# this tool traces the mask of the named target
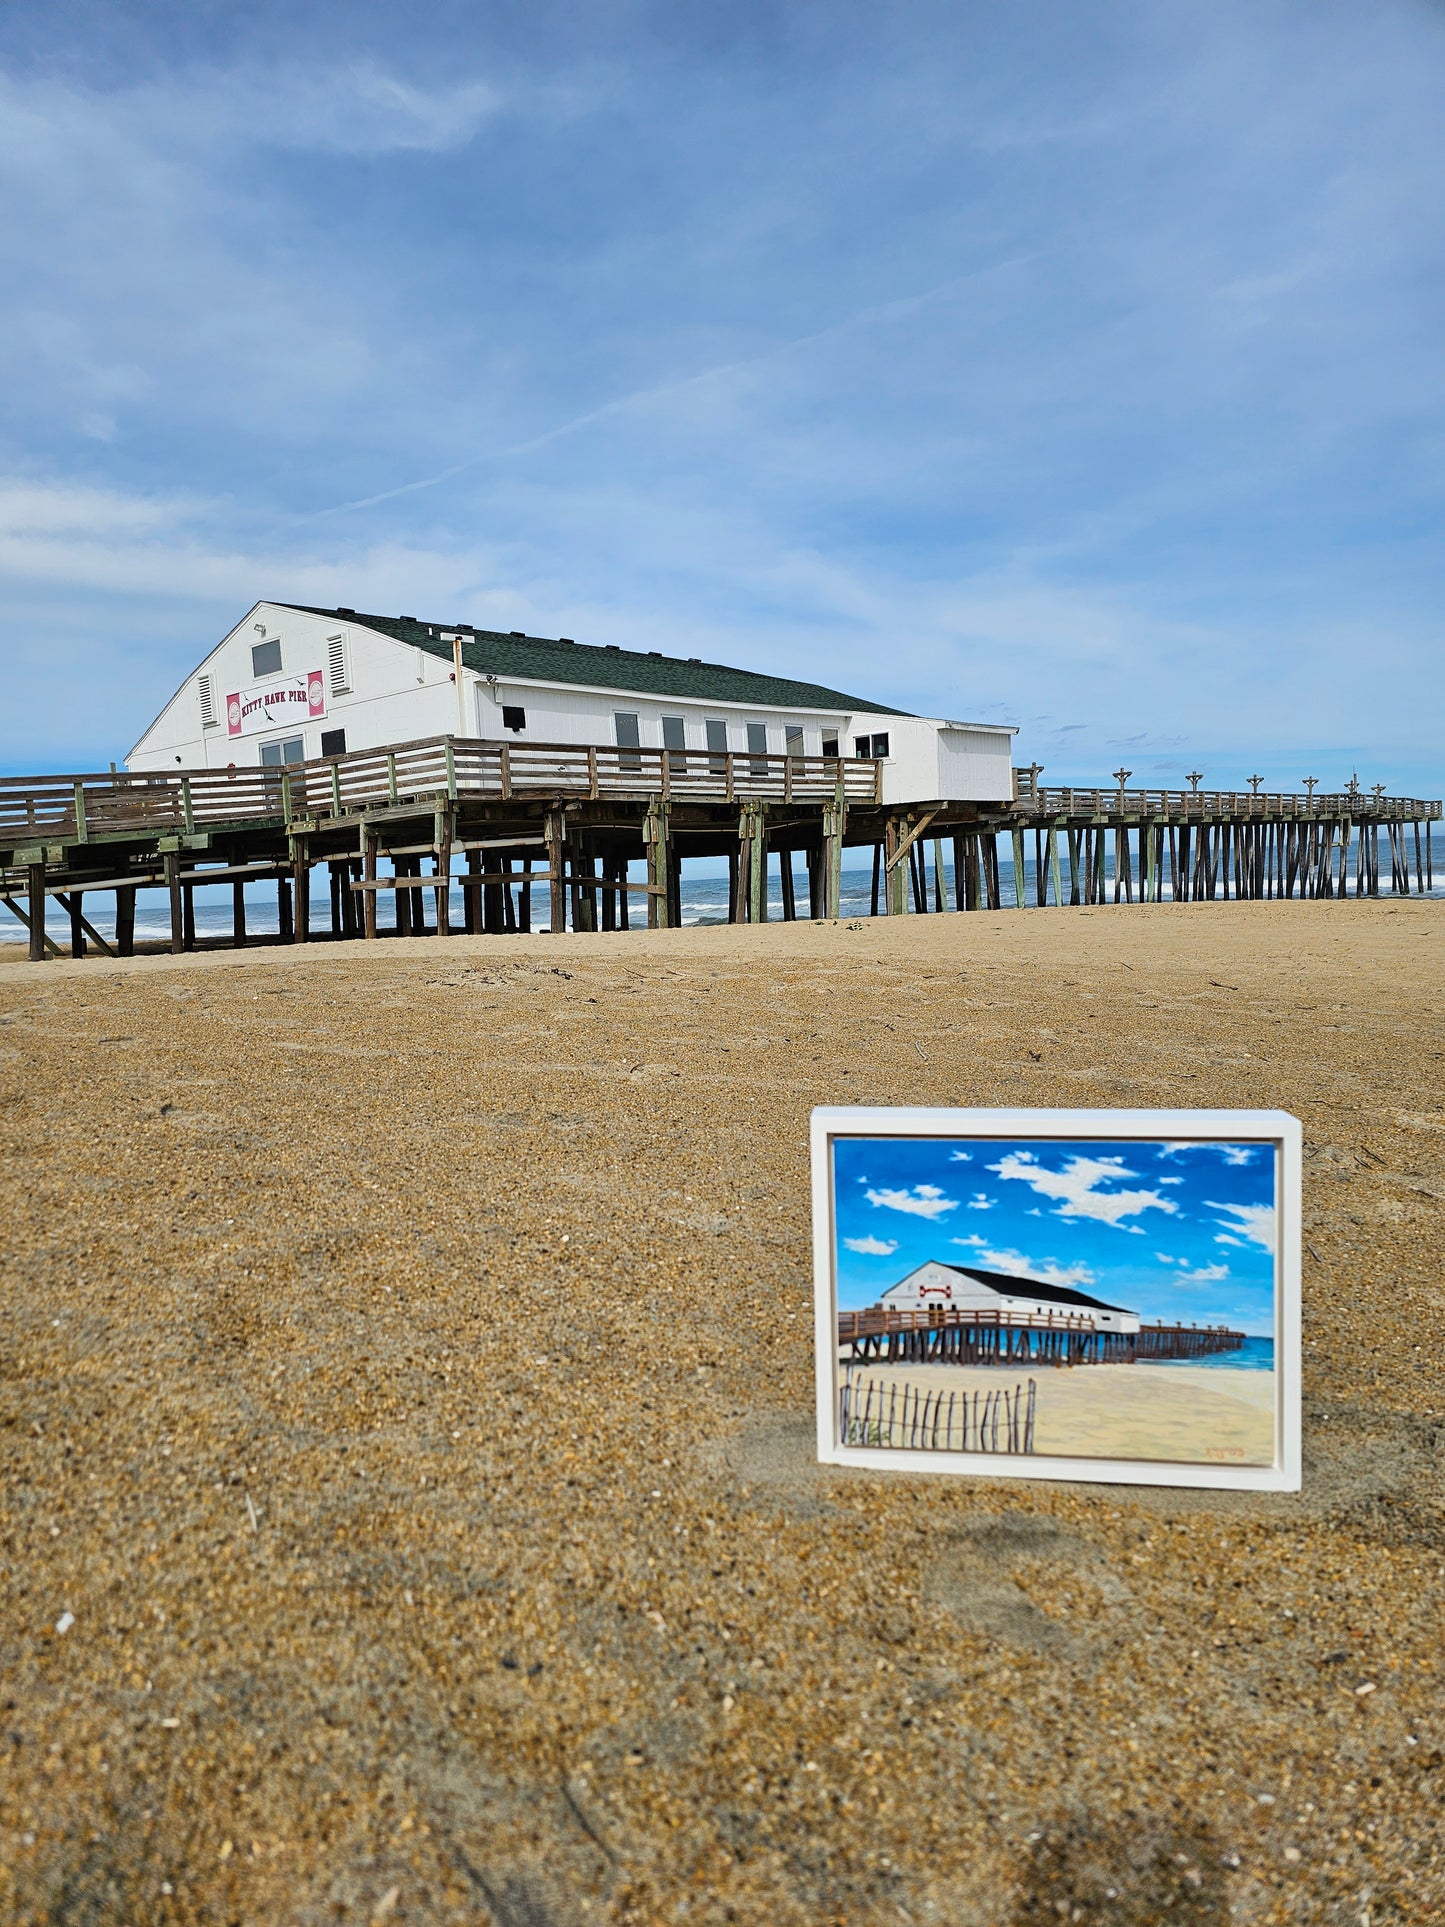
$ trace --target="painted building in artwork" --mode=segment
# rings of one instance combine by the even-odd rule
[[[1131,1335],[1140,1332],[1139,1314],[1108,1304],[1075,1288],[974,1267],[967,1267],[931,1260],[916,1268],[881,1297],[884,1308],[912,1310],[935,1309],[970,1312],[983,1311],[1009,1316],[1045,1317],[1051,1314],[1087,1319],[1093,1330]]]
[[[500,741],[878,759],[883,765],[883,803],[947,800],[1004,803],[1013,798],[1012,726],[921,717],[828,687],[687,658],[395,617],[260,601],[194,669],[125,759],[132,771],[241,768],[301,761],[445,735]]]

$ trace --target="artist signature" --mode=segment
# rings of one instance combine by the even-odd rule
[[[1213,1446],[1206,1448],[1205,1457],[1210,1460],[1240,1460],[1246,1456],[1245,1448],[1228,1446]]]

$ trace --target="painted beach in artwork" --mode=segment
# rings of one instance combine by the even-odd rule
[[[1276,1436],[1277,1175],[1275,1146],[1261,1141],[996,1139],[880,1136],[835,1138],[833,1168],[840,1436],[843,1443],[914,1449],[1249,1467],[1272,1463]]]

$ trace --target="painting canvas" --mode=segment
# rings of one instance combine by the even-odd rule
[[[1280,1112],[827,1110],[814,1112],[813,1144],[820,1457],[827,1461],[980,1474],[1297,1490],[1299,1485],[1299,1123]]]

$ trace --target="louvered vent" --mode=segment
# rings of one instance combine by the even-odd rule
[[[218,721],[215,707],[213,678],[209,675],[201,675],[198,680],[199,704],[203,728],[215,727]]]
[[[345,636],[338,635],[328,638],[328,659],[330,692],[333,696],[349,693],[350,689],[348,650]]]

